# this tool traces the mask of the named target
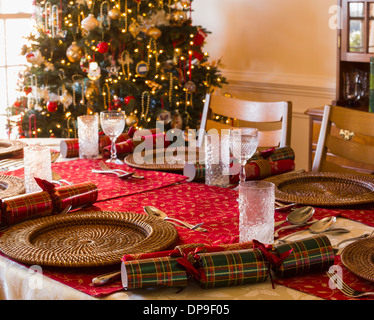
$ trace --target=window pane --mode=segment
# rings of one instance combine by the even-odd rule
[[[18,12],[27,13],[32,13],[33,9],[32,6],[33,0],[0,0],[0,13],[8,13],[6,14],[13,13],[20,13]]]
[[[6,22],[6,48],[7,65],[17,65],[26,63],[25,57],[20,55],[21,49],[23,45],[28,42],[24,37],[29,35],[32,28],[32,21],[29,19],[7,19]]]
[[[363,21],[361,20],[350,20],[349,25],[349,51],[352,52],[364,52],[363,41],[364,37],[363,32]]]
[[[368,52],[370,53],[374,53],[374,20],[369,20],[369,31],[368,48]]]
[[[5,114],[5,110],[8,106],[7,100],[6,89],[6,82],[5,69],[4,67],[0,67],[0,108],[0,114]]]
[[[4,28],[4,20],[2,19],[0,19],[0,66],[4,66],[5,64],[5,45]]]
[[[359,18],[363,18],[364,16],[364,3],[360,2],[350,2],[349,5],[349,16],[352,17]]]
[[[18,67],[9,67],[7,70],[8,91],[8,100],[9,106],[13,104],[20,95],[20,93],[18,90],[18,86],[19,72],[24,70],[26,68],[21,66],[16,66]]]

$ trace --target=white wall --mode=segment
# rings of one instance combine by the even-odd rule
[[[332,102],[335,96],[336,58],[336,31],[330,27],[329,23],[332,19],[333,14],[329,12],[329,8],[337,4],[335,0],[195,0],[192,4],[194,25],[200,25],[212,32],[207,38],[203,50],[208,51],[211,60],[222,59],[222,71],[229,83],[221,92],[227,92],[237,98],[264,101],[289,100],[293,103],[292,147],[296,154],[296,167],[308,169],[309,121],[304,112],[309,108],[323,106]]]

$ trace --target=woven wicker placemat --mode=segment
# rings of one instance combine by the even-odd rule
[[[345,247],[343,251],[341,256],[341,260],[344,266],[353,273],[359,277],[364,279],[370,281],[374,282],[374,236],[369,238],[365,239],[354,242]]]
[[[280,175],[265,179],[275,184],[275,197],[279,201],[318,206],[342,206],[360,204],[364,204],[374,202],[374,177],[370,176],[341,173],[299,173],[282,176]]]
[[[11,258],[23,263],[47,266],[68,267],[91,267],[118,264],[124,254],[130,254],[152,252],[164,250],[174,244],[178,234],[176,229],[171,224],[157,218],[135,213],[103,211],[84,211],[60,215],[50,216],[25,222],[8,229],[0,239],[0,251]]]
[[[2,199],[11,197],[26,193],[25,192],[25,184],[24,179],[18,177],[5,175],[0,175],[0,199]]]
[[[152,170],[161,171],[176,172],[183,171],[185,163],[190,155],[190,161],[198,162],[199,158],[199,153],[198,149],[181,147],[176,150],[170,154],[167,152],[165,156],[165,150],[169,149],[159,149],[153,150],[152,154],[147,154],[143,151],[139,154],[134,153],[127,156],[124,160],[126,164],[132,167],[140,169]],[[140,163],[138,162],[137,157],[143,162]]]
[[[0,157],[3,157],[9,154],[11,154],[20,151],[25,147],[27,146],[27,144],[21,141],[15,140],[0,139]]]

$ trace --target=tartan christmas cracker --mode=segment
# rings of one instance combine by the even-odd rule
[[[270,176],[283,173],[294,170],[295,166],[294,162],[295,156],[293,149],[289,147],[281,147],[279,148],[271,148],[257,152],[247,163],[245,166],[247,180],[263,179]],[[189,177],[188,181],[198,181],[205,178],[205,165],[201,163],[192,164],[186,162],[184,170],[184,175]],[[238,183],[239,179],[238,174],[230,176],[230,183]]]
[[[321,272],[328,269],[334,262],[334,253],[329,239],[325,236],[315,236],[283,244],[265,245],[255,240],[250,242],[217,246],[206,246],[202,244],[193,244],[177,247],[173,250],[153,253],[130,255],[125,255],[122,260],[121,271],[122,283],[125,289],[130,289],[157,286],[176,286],[180,287],[187,286],[189,279],[194,278],[202,288],[209,288],[233,286],[254,283],[265,282],[270,277],[274,288],[272,273],[279,278],[290,277],[315,272]]]
[[[132,138],[126,140],[115,144],[116,151],[117,155],[126,155],[132,153],[137,145],[138,145],[145,141],[154,147],[156,147],[160,144],[163,148],[169,146],[170,142],[166,138],[166,133],[156,133],[156,129],[150,129],[151,135],[142,136],[136,139]],[[104,158],[109,158],[111,154],[111,146],[109,145],[103,148],[102,153]]]
[[[18,223],[35,218],[47,216],[53,214],[54,210],[52,200],[48,192],[43,191],[27,194],[19,195],[11,197],[4,199],[0,199],[1,218],[0,227],[9,227]]]
[[[52,200],[53,205],[54,209],[57,214],[61,213],[66,206],[71,205],[71,210],[85,206],[90,206],[94,204],[97,200],[98,196],[98,189],[96,185],[90,182],[66,186],[56,187],[54,184],[42,179],[36,178],[35,179],[42,190],[48,192]]]

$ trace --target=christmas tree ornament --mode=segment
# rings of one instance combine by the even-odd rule
[[[98,52],[104,54],[104,53],[108,52],[109,46],[107,42],[100,42],[99,44],[98,42],[97,48]]]
[[[32,89],[32,87],[26,86],[26,88],[25,86],[23,90],[26,95],[29,95],[27,94],[31,93]]]
[[[99,79],[101,75],[101,70],[97,62],[95,61],[91,61],[89,64],[89,68],[87,77],[91,80],[95,81]]]
[[[49,62],[44,62],[45,69],[44,69],[46,72],[51,71],[51,72],[55,71],[55,67],[53,63]]]
[[[91,12],[86,18],[82,20],[81,24],[82,28],[86,30],[87,31],[91,31],[98,27],[99,27],[99,22]]]
[[[39,65],[43,63],[44,61],[44,59],[39,50],[35,50],[35,51],[27,53],[26,56],[27,63],[28,62],[32,64]]]
[[[133,96],[127,96],[124,98],[124,102],[126,106],[130,104],[128,103],[132,103],[130,102],[133,101],[135,102],[135,97]]]
[[[172,118],[171,115],[170,111],[163,109],[162,109],[158,111],[156,116],[156,120],[163,123],[165,125],[170,123]]]
[[[35,56],[34,52],[29,52],[26,54],[26,58],[27,62],[32,63],[36,62],[35,61]]]
[[[68,48],[66,52],[66,55],[70,62],[74,63],[80,61],[80,60],[84,55],[84,51],[82,47],[78,46],[77,42],[75,41],[73,41],[71,45]]]
[[[65,111],[73,102],[73,98],[71,94],[70,94],[68,90],[64,89],[62,95],[60,97],[60,101],[62,104]]]
[[[52,101],[48,101],[47,104],[47,108],[48,112],[52,113],[56,112],[58,108],[58,104],[57,101],[51,100]]]
[[[106,70],[108,73],[108,77],[118,77],[118,73],[121,68],[122,67],[117,66],[114,58],[112,54],[109,58],[111,62],[110,66],[106,68]]]
[[[182,129],[183,127],[183,120],[181,115],[180,114],[178,109],[176,109],[175,112],[173,112],[171,120],[171,127],[174,129]]]
[[[125,74],[125,79],[127,80],[129,79],[131,75],[130,68],[130,64],[134,63],[133,62],[133,59],[131,59],[129,54],[128,51],[123,51],[121,54],[119,59],[118,60],[122,68],[122,72],[124,76]],[[124,67],[126,64],[127,68],[127,73]]]
[[[135,20],[133,20],[131,24],[128,26],[128,30],[135,39],[138,35],[140,31],[140,27],[139,23]]]
[[[36,100],[35,97],[31,94],[32,95],[28,96],[27,102],[27,106],[29,110],[35,109],[34,108],[36,104]]]
[[[90,61],[86,54],[85,56],[83,56],[80,60],[80,67],[83,72],[88,73],[89,69],[89,63]]]
[[[151,37],[155,39],[157,39],[162,35],[162,31],[158,28],[154,26],[153,26],[149,28],[148,27],[147,33],[146,31],[147,36]]]
[[[188,92],[192,93],[196,92],[196,86],[194,82],[190,80],[185,83],[184,87]]]
[[[138,124],[139,120],[137,116],[132,112],[131,111],[130,115],[126,116],[125,123],[126,121],[126,126],[130,127],[132,126],[136,126]]]
[[[122,99],[116,95],[114,95],[113,98],[112,103],[112,107],[116,109],[120,109],[122,106]]]
[[[141,120],[142,118],[146,119],[149,110],[150,100],[150,93],[148,91],[144,91],[142,94],[141,99],[141,109],[142,107],[141,116]],[[145,96],[147,96],[147,99],[146,106],[144,100]]]
[[[186,13],[182,10],[176,10],[178,11],[174,11],[171,15],[171,21],[172,23],[177,25],[178,26],[182,26],[185,21],[186,23],[187,17]]]
[[[183,8],[187,9],[188,8],[191,6],[191,0],[180,0],[180,2]]]
[[[108,14],[110,18],[110,19],[115,20],[116,20],[120,19],[122,14],[120,10],[119,10],[116,6],[112,8],[108,13]]]
[[[111,22],[109,14],[109,2],[107,1],[103,1],[100,6],[99,26],[99,27],[103,29],[104,25],[104,22],[106,22],[106,30],[109,30],[110,28],[110,24]],[[107,9],[106,10],[107,14],[105,17],[104,12],[104,7],[105,5]]]
[[[140,61],[136,66],[135,70],[137,75],[142,77],[147,75],[145,74],[147,74],[149,69],[148,64],[144,61]]]
[[[160,65],[158,61],[158,52],[157,48],[156,41],[155,39],[151,38],[149,44],[147,48],[148,48],[148,67],[150,64],[150,60],[153,55],[155,56],[155,67],[157,71]],[[152,44],[153,46],[153,51],[152,48]]]
[[[99,89],[95,83],[94,81],[90,81],[86,87],[84,94],[85,94],[85,98],[88,100],[92,100],[94,97],[99,95]]]

